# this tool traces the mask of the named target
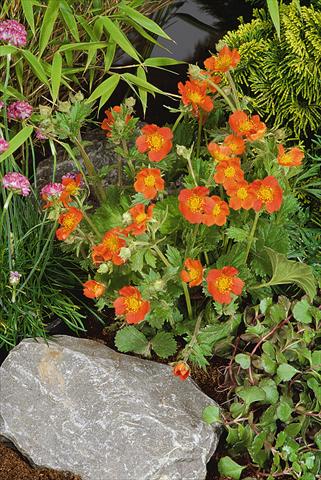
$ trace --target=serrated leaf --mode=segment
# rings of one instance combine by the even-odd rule
[[[281,381],[283,381],[287,382],[292,379],[295,374],[298,373],[298,370],[289,364],[283,363],[277,368],[277,374]]]
[[[208,405],[210,406],[205,407],[202,413],[202,420],[206,423],[212,425],[210,424],[216,423],[220,423],[221,421],[220,409],[218,406],[212,405]]]
[[[161,331],[157,333],[155,337],[151,340],[151,344],[153,349],[157,355],[161,358],[166,358],[170,356],[175,354],[177,349],[177,344],[172,334],[168,332]]]
[[[243,470],[247,467],[241,466],[230,458],[231,457],[225,456],[220,459],[218,463],[218,469],[220,474],[227,477],[231,478],[234,480],[239,480]]]
[[[238,354],[235,356],[235,360],[243,369],[247,369],[249,368],[251,364],[251,360],[249,355],[245,354]]]
[[[181,267],[182,265],[182,259],[180,251],[175,247],[168,245],[166,251],[166,256],[171,265],[175,267]]]
[[[141,272],[143,270],[144,264],[144,256],[145,252],[142,248],[141,250],[139,250],[132,255],[130,259],[131,265],[132,270],[135,271]]]
[[[304,299],[296,303],[292,311],[294,318],[298,321],[302,323],[308,324],[312,322],[313,318],[311,312],[311,306],[307,300],[305,299]]]
[[[227,234],[228,238],[235,240],[237,242],[241,242],[246,241],[248,240],[249,232],[248,230],[245,230],[237,227],[231,226],[226,230],[226,236]]]
[[[115,337],[115,344],[118,350],[124,353],[128,352],[143,353],[146,349],[148,345],[148,341],[144,334],[137,329],[136,327],[132,326],[127,326],[122,329],[118,331]]]
[[[153,268],[157,267],[156,266],[156,258],[152,253],[150,250],[147,250],[145,254],[145,260],[147,264]]]

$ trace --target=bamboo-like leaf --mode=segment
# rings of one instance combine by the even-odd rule
[[[79,43],[72,43],[64,45],[62,45],[59,49],[60,52],[64,52],[72,50],[89,50],[92,48],[97,48],[95,49],[101,48],[105,48],[108,46],[108,42],[83,42]]]
[[[147,99],[148,93],[146,90],[146,89],[139,87],[139,98],[141,102],[143,109],[144,117],[145,117],[147,105]],[[145,81],[147,81],[146,76],[145,69],[144,71],[143,67],[139,66],[137,69],[137,77]]]
[[[52,64],[51,73],[52,96],[53,103],[55,103],[58,97],[59,93],[59,89],[61,84],[62,68],[62,59],[61,55],[58,50],[54,55]]]
[[[120,79],[120,75],[118,74],[114,74],[116,75],[112,75],[98,86],[86,101],[86,103],[92,102],[93,101],[103,96],[106,100],[107,101],[110,96],[118,85]]]
[[[31,67],[36,76],[40,79],[39,80],[49,87],[49,84],[48,79],[45,72],[40,60],[32,53],[28,50],[22,50],[22,53],[25,58]]]
[[[33,128],[32,126],[26,126],[12,139],[11,139],[9,143],[9,147],[5,152],[0,155],[0,163],[3,161],[15,152],[30,136],[32,134]]]
[[[151,19],[144,15],[138,11],[123,3],[119,5],[120,11],[126,15],[144,28],[150,31],[158,36],[160,36],[168,40],[172,40],[157,23]]]
[[[76,20],[73,14],[72,10],[66,0],[60,0],[59,8],[64,21],[68,27],[71,34],[76,41],[76,42],[80,42],[80,39]]]
[[[115,56],[116,48],[116,43],[112,41],[110,41],[108,46],[104,57],[104,64],[105,72],[109,71],[110,67],[111,67]]]
[[[32,0],[21,0],[21,4],[23,11],[25,17],[30,27],[33,34],[34,36],[35,34],[35,28],[34,19],[33,6],[34,4]]]
[[[39,57],[41,57],[48,44],[50,38],[52,34],[55,23],[58,15],[60,3],[56,0],[49,0],[43,20],[40,32],[39,43]]]
[[[139,25],[135,22],[128,20],[126,23],[131,26],[144,38],[150,42],[165,50],[170,53],[171,53],[169,49],[164,46],[160,43],[152,36],[147,32]]]
[[[153,57],[145,60],[144,63],[145,66],[158,67],[164,66],[182,64],[187,62],[175,60],[174,58],[164,57]]]
[[[18,49],[16,47],[8,45],[4,45],[6,46],[0,46],[0,56],[6,56],[10,54],[12,54],[18,51]]]
[[[280,20],[279,5],[278,0],[267,0],[267,4],[268,8],[272,21],[277,33],[279,40],[280,38]]]
[[[140,62],[140,59],[137,51],[132,45],[126,36],[119,27],[116,22],[113,22],[110,18],[106,17],[102,17],[103,24],[106,31],[110,36],[110,38],[118,44],[122,50],[126,53],[131,57]]]
[[[155,93],[164,94],[164,92],[158,88],[147,81],[140,78],[130,73],[124,73],[122,76],[123,79],[129,83],[132,83],[144,89],[150,93],[154,94]]]

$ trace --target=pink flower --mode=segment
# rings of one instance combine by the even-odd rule
[[[16,101],[18,102],[14,102],[8,106],[7,112],[8,116],[9,119],[22,120],[29,118],[32,114],[33,108],[28,102],[24,101]]]
[[[9,146],[9,143],[4,139],[0,138],[0,154],[1,154],[7,150]]]
[[[22,47],[26,45],[27,41],[27,32],[24,26],[15,20],[6,20],[0,22],[0,41],[5,42],[17,47]]]
[[[0,112],[1,110],[4,106],[4,102],[2,101],[0,101]]]
[[[5,175],[4,175],[2,179],[3,187],[16,193],[23,196],[28,196],[30,193],[30,183],[28,179],[23,175],[17,172],[10,172]]]
[[[62,176],[62,181],[66,179],[69,179],[76,180],[80,179],[79,183],[79,187],[83,188],[84,184],[83,178],[81,173],[77,171],[71,171]]]
[[[51,200],[55,198],[58,198],[62,192],[64,188],[62,184],[60,183],[50,183],[46,185],[41,189],[41,195],[44,200]]]
[[[45,135],[41,129],[37,128],[36,131],[35,135],[38,140],[46,140],[48,137]]]

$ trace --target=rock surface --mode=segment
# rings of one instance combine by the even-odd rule
[[[47,344],[43,341],[25,340],[12,350],[0,369],[1,400],[0,405],[0,433],[9,439],[36,465],[70,471],[80,475],[83,480],[204,480],[206,475],[206,463],[215,451],[219,438],[220,426],[207,426],[201,419],[203,407],[215,403],[199,390],[191,380],[183,382],[172,375],[171,368],[165,365],[120,354],[97,342],[65,336],[56,336]]]

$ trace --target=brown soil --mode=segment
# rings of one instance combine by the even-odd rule
[[[39,468],[32,468],[17,452],[1,443],[0,444],[0,480],[81,480],[80,477],[71,473]]]

